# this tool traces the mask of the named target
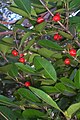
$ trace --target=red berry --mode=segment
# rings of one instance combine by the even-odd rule
[[[25,63],[25,58],[23,57],[22,57],[18,60],[20,61],[18,62]]]
[[[58,34],[55,34],[53,38],[55,39],[53,40],[61,40],[62,38],[62,36]]]
[[[12,55],[14,56],[18,56],[18,51],[14,50],[12,50]]]
[[[57,15],[53,16],[52,20],[56,22],[60,21],[61,17],[60,19],[60,15]]]
[[[70,65],[70,60],[71,59],[67,58],[64,60],[64,64],[69,65]]]
[[[55,15],[60,16],[60,13],[56,13]]]
[[[69,52],[70,55],[72,56],[76,56],[76,50],[75,49],[71,49]]]
[[[44,18],[40,17],[38,17],[37,22],[38,23],[42,23],[44,20]]]
[[[22,52],[20,55],[20,58],[24,56],[24,54]]]
[[[25,82],[24,86],[25,85],[27,87],[31,86],[31,84],[29,81]]]

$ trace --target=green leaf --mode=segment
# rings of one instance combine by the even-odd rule
[[[4,31],[9,29],[8,28],[2,24],[0,24],[0,31]]]
[[[66,111],[68,116],[69,116],[70,119],[74,113],[78,110],[80,109],[80,102],[78,103],[73,104],[66,110],[68,111]]]
[[[44,92],[52,94],[50,93],[58,93],[60,92],[56,89],[55,85],[54,87],[52,86],[41,86],[40,89],[42,89]]]
[[[22,16],[29,18],[29,15],[24,11],[14,6],[8,7],[9,11],[10,9],[11,11],[16,13]]]
[[[62,83],[57,83],[55,86],[57,90],[61,92],[63,95],[70,96],[74,96],[76,94],[73,89],[69,88],[71,87],[66,86]]]
[[[4,117],[5,119],[6,120],[16,120],[17,119],[16,116],[15,117],[13,110],[12,112],[10,108],[9,110],[9,108],[4,106],[0,106],[0,115]]]
[[[73,89],[76,89],[76,87],[73,81],[65,77],[62,77],[60,80],[63,84]]]
[[[28,50],[35,42],[35,38],[33,39],[30,41],[29,41],[27,45],[24,49],[24,51]]]
[[[69,34],[62,31],[58,31],[60,35],[61,35],[66,38],[71,39],[73,39],[73,37]]]
[[[31,12],[31,1],[29,0],[14,0],[15,4],[21,9],[28,13],[29,15]]]
[[[34,58],[34,64],[36,68],[36,69],[40,67],[40,69],[43,68],[46,74],[47,76],[48,74],[48,77],[52,79],[56,82],[57,81],[57,77],[56,72],[54,68],[50,62],[45,59],[38,56],[37,56],[35,57]]]
[[[24,119],[27,120],[33,119],[40,118],[45,115],[44,113],[38,110],[32,109],[28,109],[24,111],[23,112],[22,114]]]
[[[20,42],[19,48],[20,50],[20,48],[24,42],[30,35],[32,33],[28,32],[27,33],[26,32],[21,40],[21,44]]]
[[[39,45],[45,47],[57,50],[64,50],[60,47],[62,46],[60,46],[55,42],[53,42],[49,40],[39,40],[38,43]]]
[[[2,67],[0,67],[0,72],[4,73],[8,73],[8,71],[12,68],[12,64],[7,64],[9,65],[6,65]]]
[[[74,79],[75,84],[78,89],[80,88],[80,69],[77,70],[79,71],[77,71],[75,76]]]
[[[38,49],[38,53],[43,56],[47,58],[51,58],[51,57],[54,53],[54,52],[45,48],[40,48],[42,49]]]
[[[18,75],[18,69],[16,65],[14,64],[12,64],[12,66],[8,73],[9,73],[9,75],[13,77],[17,77]]]
[[[70,6],[71,10],[73,8],[79,7],[80,1],[78,0],[74,1],[76,0],[74,0],[70,2]]]
[[[15,63],[17,67],[21,70],[25,72],[31,73],[35,73],[35,70],[28,65],[27,64],[25,65],[22,63]]]
[[[43,30],[45,27],[47,23],[45,22],[40,23],[42,24],[38,24],[35,26],[35,30],[40,32],[43,31]]]
[[[19,88],[21,89],[18,89],[17,93],[18,93],[25,98],[27,98],[25,99],[31,101],[36,102],[41,102],[39,98],[34,95],[36,94],[33,94],[30,90],[23,88]]]
[[[58,106],[54,100],[53,102],[53,99],[47,94],[41,90],[38,89],[33,87],[29,87],[32,92],[37,95],[37,96],[48,104],[57,109],[60,111],[62,111]]]
[[[80,49],[78,49],[77,52],[77,56],[80,56]]]
[[[80,24],[80,17],[78,16],[72,16],[74,17],[70,17],[70,24],[73,24],[71,25],[76,24],[76,25]]]

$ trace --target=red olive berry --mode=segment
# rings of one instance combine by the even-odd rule
[[[12,55],[14,56],[18,56],[18,51],[16,50],[12,50]]]
[[[59,40],[62,40],[63,37],[60,35],[59,36]]]
[[[72,56],[76,56],[76,50],[75,49],[71,49],[69,52],[70,55]]]
[[[54,14],[60,16],[60,13],[56,12],[58,13]]]
[[[58,34],[55,34],[53,38],[55,39],[53,40],[61,40],[62,38],[62,36]]]
[[[20,61],[18,62],[25,63],[25,58],[23,57],[22,57],[18,60]]]
[[[40,17],[38,17],[37,22],[38,23],[42,23],[44,20],[44,18]]]
[[[64,64],[69,65],[70,65],[70,60],[71,59],[67,58],[64,60]]]
[[[54,15],[52,19],[53,21],[57,22],[61,20],[60,15]]]
[[[27,87],[31,86],[31,84],[29,81],[25,82],[24,86],[25,85]]]
[[[20,58],[24,56],[24,54],[22,52],[20,55]]]

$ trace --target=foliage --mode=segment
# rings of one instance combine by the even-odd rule
[[[79,42],[80,36],[80,16],[75,16],[69,17],[72,12],[77,11],[80,7],[79,5],[80,1],[78,0],[45,0],[45,2],[42,0],[10,0],[11,4],[7,8],[12,11],[22,16],[22,18],[14,23],[4,22],[5,21],[0,22],[0,89],[0,119],[3,120],[53,120],[71,120],[76,119],[80,120],[80,63],[80,40]],[[57,22],[53,20],[53,16],[57,13],[61,19]],[[76,51],[76,55],[71,56],[69,52],[73,47]],[[71,64],[67,65],[63,62],[66,58],[70,58],[70,63]],[[24,83],[28,80],[31,84],[31,86],[26,87]],[[22,57],[24,57],[25,61],[20,62],[19,59],[21,54],[23,54]],[[44,19],[40,23],[36,22],[39,17],[41,17]],[[59,34],[59,38],[61,35],[61,39],[55,39],[54,36],[55,34]],[[14,49],[18,52],[18,55],[11,54]],[[10,28],[6,27],[6,24],[9,24],[11,26]]]

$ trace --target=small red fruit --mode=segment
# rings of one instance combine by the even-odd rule
[[[20,58],[24,56],[24,54],[22,52],[20,55]]]
[[[38,17],[37,22],[38,23],[42,23],[44,20],[44,18],[40,17]]]
[[[69,52],[70,55],[72,56],[76,56],[76,50],[75,49],[71,49]]]
[[[52,19],[53,21],[57,22],[61,20],[59,13],[58,15],[54,15]]]
[[[20,61],[18,62],[25,63],[25,58],[23,57],[22,57],[18,60]]]
[[[18,56],[18,51],[14,50],[12,50],[12,55],[14,56]]]
[[[24,86],[25,85],[27,87],[31,86],[31,84],[29,81],[25,82]]]
[[[64,60],[64,64],[69,65],[70,65],[70,60],[71,59],[67,58]]]
[[[62,38],[62,36],[58,34],[55,34],[53,38],[55,39],[53,40],[61,40]]]

